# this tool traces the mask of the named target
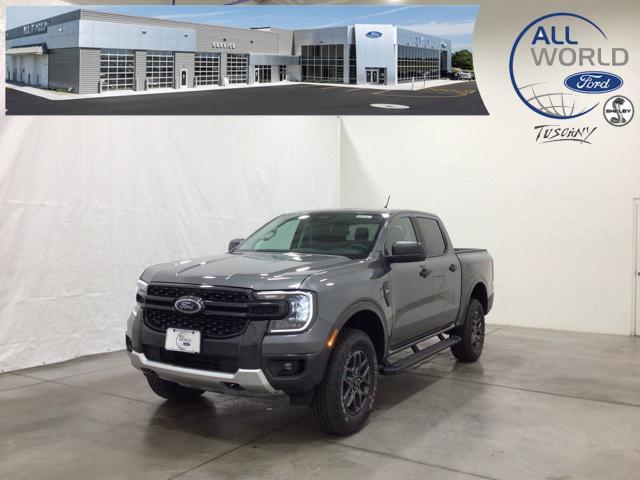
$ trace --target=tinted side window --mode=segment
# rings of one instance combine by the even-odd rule
[[[436,256],[441,255],[445,252],[446,246],[441,230],[436,220],[424,218],[418,218],[417,220],[419,228],[423,236],[428,256]]]
[[[392,250],[392,246],[395,242],[402,241],[411,241],[416,242],[417,240],[411,221],[409,217],[403,217],[394,222],[390,227],[390,230],[385,243],[385,254],[391,254]]]

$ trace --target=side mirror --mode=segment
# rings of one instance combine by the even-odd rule
[[[237,238],[231,240],[228,245],[228,252],[230,252],[235,249],[238,245],[244,241],[244,239],[242,238]]]
[[[422,245],[417,242],[411,241],[398,241],[393,244],[392,249],[392,254],[386,257],[389,262],[392,263],[415,262],[422,261],[426,258],[426,254]]]

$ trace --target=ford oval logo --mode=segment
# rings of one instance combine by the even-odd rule
[[[370,31],[366,33],[366,37],[371,38],[380,38],[382,35],[382,33],[378,31]]]
[[[564,81],[565,86],[571,90],[582,93],[594,94],[610,92],[621,87],[623,83],[622,78],[616,75],[610,73],[598,71],[587,71],[573,74],[567,77]]]
[[[205,307],[205,303],[201,298],[193,296],[184,296],[177,299],[174,304],[175,309],[180,312],[184,314],[195,314],[201,312]]]

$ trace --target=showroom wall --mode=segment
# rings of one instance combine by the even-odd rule
[[[502,133],[496,128],[495,135],[487,137],[487,129],[477,127],[483,121],[448,118],[439,121],[447,127],[433,134],[428,121],[399,119],[392,127],[375,119],[345,119],[342,137],[342,206],[382,207],[390,194],[392,208],[423,209],[440,215],[448,228],[455,246],[488,248],[495,261],[495,308],[489,322],[533,327],[624,334],[631,333],[633,288],[632,255],[633,196],[640,197],[640,174],[636,156],[610,157],[606,145],[589,147],[598,151],[597,155],[585,157],[568,147],[563,161],[540,154],[545,145],[519,149],[501,142]]]
[[[267,117],[247,119],[241,117],[107,118],[13,118],[5,118],[0,126],[0,219],[0,362],[0,371],[59,361],[81,355],[123,348],[125,323],[133,302],[136,280],[146,266],[156,263],[224,252],[230,238],[245,236],[271,218],[286,211],[310,208],[334,207],[338,205],[339,120],[334,117]]]

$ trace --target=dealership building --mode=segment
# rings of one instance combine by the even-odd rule
[[[215,85],[269,83],[292,81],[357,84],[388,85],[441,78],[451,70],[451,41],[391,25],[368,24],[300,30],[286,30],[267,27],[247,29],[189,23],[152,18],[138,17],[80,9],[8,30],[6,34],[6,78],[10,82],[86,94],[98,93],[110,90],[127,90],[138,91],[161,88],[196,88]]]

